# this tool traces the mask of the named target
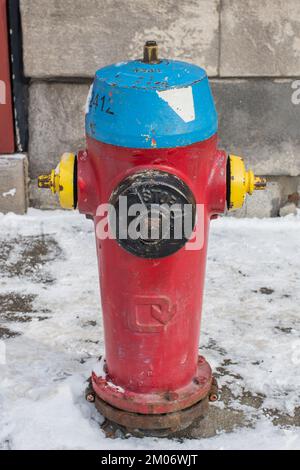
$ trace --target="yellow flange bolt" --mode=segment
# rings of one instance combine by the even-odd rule
[[[64,153],[61,158],[60,162],[54,171],[53,169],[50,174],[38,176],[38,187],[51,189],[52,193],[58,193],[61,207],[67,209],[75,209],[77,204],[76,185],[76,175],[75,171],[76,161],[76,156],[72,153]]]
[[[262,190],[266,188],[266,179],[262,177],[255,177],[252,170],[246,171],[243,159],[241,157],[233,155],[229,155],[228,168],[228,193],[227,197],[229,210],[234,210],[242,207],[244,203],[245,199],[247,193],[251,195],[254,190]]]

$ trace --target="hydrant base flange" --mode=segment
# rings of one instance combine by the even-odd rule
[[[191,426],[194,421],[205,417],[208,411],[209,401],[208,394],[206,397],[190,407],[176,412],[163,414],[142,414],[124,411],[116,408],[103,401],[102,399],[96,396],[95,399],[95,405],[98,411],[110,422],[124,429],[125,433],[128,432],[134,435],[143,436],[164,437],[169,436],[179,431],[181,431]]]
[[[161,437],[170,435],[187,428],[196,420],[203,418],[207,414],[209,401],[215,401],[218,397],[218,388],[216,380],[212,375],[211,368],[203,356],[199,356],[196,373],[191,383],[181,389],[152,393],[136,393],[114,386],[108,373],[98,376],[93,372],[86,390],[86,399],[95,403],[97,410],[105,417],[107,421],[116,425],[133,434],[154,436]],[[107,372],[106,362],[104,359],[104,368]]]
[[[213,380],[212,371],[210,366],[203,356],[199,356],[195,373],[190,382],[184,386],[176,389],[171,388],[166,390],[152,392],[144,390],[137,392],[115,385],[113,380],[108,371],[105,359],[104,362],[104,369],[102,375],[97,375],[93,371],[91,378],[91,385],[94,395],[98,397],[115,408],[123,411],[147,415],[156,415],[176,412],[189,408],[203,399],[209,394],[213,384]]]

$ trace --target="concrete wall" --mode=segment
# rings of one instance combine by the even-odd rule
[[[300,0],[172,0],[63,0],[21,0],[25,75],[31,79],[29,93],[29,172],[31,180],[30,203],[39,207],[54,207],[55,199],[36,189],[36,177],[56,164],[61,153],[84,146],[84,105],[90,82],[96,69],[106,64],[141,56],[143,43],[148,39],[155,39],[159,42],[161,55],[193,62],[204,67],[210,76],[219,115],[221,145],[229,152],[241,154],[259,175],[269,176],[269,190],[262,196],[252,198],[238,215],[277,216],[281,207],[299,190],[300,160],[300,102],[300,91],[297,98],[297,79],[300,75]]]

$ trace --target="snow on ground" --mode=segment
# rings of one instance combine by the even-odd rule
[[[7,449],[195,449],[300,448],[299,398],[300,382],[299,368],[300,364],[300,215],[267,220],[222,218],[212,222],[210,239],[206,288],[202,325],[201,349],[217,373],[225,400],[211,406],[217,417],[226,416],[210,438],[174,440],[151,438],[108,439],[100,427],[102,418],[84,398],[85,382],[103,349],[103,332],[99,304],[98,281],[93,224],[80,215],[61,211],[45,212],[31,209],[26,216],[0,215],[0,448]],[[226,415],[229,410],[235,423],[228,425]]]

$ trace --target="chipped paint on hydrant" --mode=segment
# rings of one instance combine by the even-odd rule
[[[80,212],[93,219],[95,225],[105,338],[105,356],[98,371],[93,371],[86,396],[106,418],[130,430],[137,429],[157,435],[166,435],[188,426],[207,411],[208,402],[218,399],[218,389],[209,364],[198,351],[208,236],[210,220],[225,212],[243,206],[246,194],[265,187],[265,180],[246,170],[242,159],[217,148],[217,116],[207,76],[203,68],[183,62],[159,59],[156,42],[148,41],[145,46],[143,59],[120,63],[97,70],[87,101],[86,112],[86,149],[76,154],[64,154],[61,162],[51,174],[39,177],[39,187],[47,187],[59,194],[61,205],[66,208],[78,208]],[[127,198],[128,211],[140,202],[147,212],[139,221],[140,227],[145,224],[152,229],[159,227],[159,236],[154,240],[141,234],[135,238],[129,234],[130,216],[125,224],[126,237],[122,237],[120,227],[112,229],[116,237],[100,238],[97,231],[102,219],[100,208],[109,203],[121,221],[122,198]],[[191,207],[191,228],[179,236],[165,237],[161,229],[165,214],[161,209],[153,215],[149,208],[157,204],[166,207],[174,205]],[[203,235],[201,243],[196,249],[187,246],[194,237],[196,232]],[[176,217],[172,217],[170,224],[173,231]],[[187,215],[181,215],[182,223]]]

